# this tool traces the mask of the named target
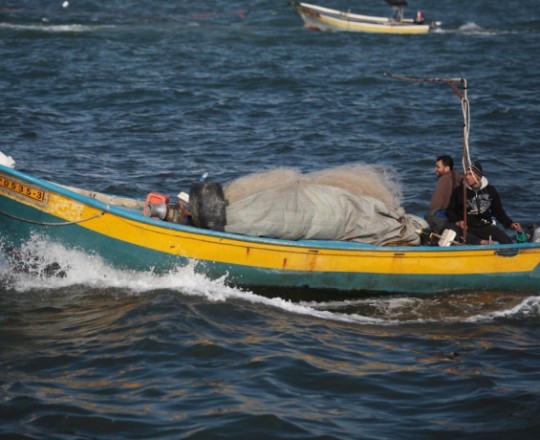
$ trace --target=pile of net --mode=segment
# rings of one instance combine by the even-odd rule
[[[406,214],[401,205],[401,189],[393,169],[365,164],[355,164],[302,175],[297,169],[281,168],[248,175],[231,182],[223,188],[228,204],[226,211],[227,223],[224,229],[229,232],[255,236],[293,240],[306,239],[329,240],[348,240],[379,245],[417,245],[421,242],[417,233],[419,218]]]

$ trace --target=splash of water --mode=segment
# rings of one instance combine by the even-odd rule
[[[68,249],[39,236],[34,236],[17,251],[16,258],[9,254],[0,254],[0,285],[3,291],[11,290],[22,294],[37,291],[62,289],[81,285],[96,289],[115,289],[134,295],[141,295],[158,290],[174,291],[187,296],[198,296],[212,302],[243,301],[280,309],[288,313],[302,315],[324,320],[364,325],[394,325],[433,322],[470,322],[475,323],[488,322],[500,319],[538,319],[540,315],[540,296],[524,296],[516,293],[494,292],[479,292],[457,293],[425,297],[399,296],[376,296],[353,300],[322,302],[296,302],[278,297],[269,298],[250,291],[226,285],[226,275],[218,279],[210,279],[196,271],[197,262],[193,261],[186,266],[177,268],[165,274],[159,274],[152,271],[140,272],[115,268],[109,265],[98,256],[88,254],[80,250]]]

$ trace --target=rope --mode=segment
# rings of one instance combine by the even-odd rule
[[[471,166],[472,162],[470,155],[469,143],[470,123],[470,107],[468,99],[464,96],[461,101],[461,105],[462,109],[464,125],[464,145],[462,161],[463,165],[464,171]]]
[[[81,223],[92,220],[99,217],[105,215],[105,211],[100,213],[84,219],[74,221],[53,223],[51,222],[41,222],[23,218],[8,213],[0,210],[0,214],[17,220],[32,224],[35,224],[45,226],[63,226]]]
[[[467,169],[471,167],[472,163],[470,156],[469,143],[470,121],[470,108],[466,93],[466,81],[464,84],[464,93],[461,102],[464,124],[464,131],[462,163],[464,174]],[[463,181],[463,213],[462,213],[464,225],[463,226],[463,240],[466,244],[467,238],[467,228],[468,224],[467,207],[467,187]]]

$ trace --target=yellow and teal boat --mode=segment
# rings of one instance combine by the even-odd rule
[[[476,246],[383,246],[344,241],[302,240],[295,241],[247,236],[160,220],[143,213],[145,201],[93,192],[65,186],[40,179],[0,164],[0,225],[2,245],[5,253],[16,253],[19,246],[36,235],[66,247],[98,255],[115,267],[163,272],[194,263],[197,271],[211,278],[224,278],[227,283],[233,286],[294,288],[348,292],[432,294],[466,289],[527,291],[540,292],[540,243]]]

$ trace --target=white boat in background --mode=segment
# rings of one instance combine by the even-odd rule
[[[404,18],[403,14],[407,2],[403,0],[387,0],[395,12],[394,17],[384,17],[364,15],[336,10],[303,2],[293,2],[293,5],[303,20],[307,29],[321,31],[339,31],[397,34],[426,34],[432,29],[440,26],[440,22],[426,22],[422,12],[418,11],[415,18]]]

